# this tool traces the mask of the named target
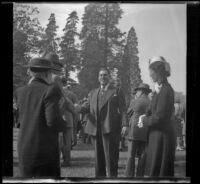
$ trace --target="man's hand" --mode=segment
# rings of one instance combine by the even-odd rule
[[[128,130],[128,127],[124,126],[122,129],[121,134],[123,137],[127,134]]]

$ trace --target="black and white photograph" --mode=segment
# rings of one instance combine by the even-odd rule
[[[186,155],[187,141],[186,128],[187,66],[187,3],[145,3],[87,2],[69,3],[37,2],[27,3],[13,3],[13,158],[13,179],[19,180],[28,177],[34,183],[37,179],[64,178],[80,178],[104,180],[137,181],[147,182],[152,180],[169,182],[176,178],[186,183],[190,183],[190,177],[186,176]]]

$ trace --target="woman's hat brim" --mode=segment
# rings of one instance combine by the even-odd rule
[[[149,93],[153,91],[150,89],[138,87],[139,88],[135,88],[134,92],[138,91],[139,90],[143,90]]]

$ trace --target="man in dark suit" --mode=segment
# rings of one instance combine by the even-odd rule
[[[93,140],[95,151],[95,164],[96,162],[95,171],[96,177],[106,177],[106,175],[109,177],[117,177],[118,164],[119,154],[119,150],[120,130],[123,135],[126,133],[128,124],[127,123],[126,110],[125,99],[123,94],[121,90],[117,88],[110,84],[110,78],[109,71],[103,67],[99,72],[99,76],[100,88],[91,91],[89,98],[88,103],[83,105],[85,106],[81,108],[82,112],[88,113],[88,120],[85,129],[85,133],[91,135]],[[107,174],[105,173],[107,168]]]
[[[51,71],[53,68],[51,62],[42,58],[35,58],[30,61],[29,66],[33,79],[29,84],[21,88],[17,89],[16,94],[15,92],[16,97],[17,105],[19,112],[19,118],[20,126],[18,142],[18,152],[20,173],[22,177],[60,176],[59,144],[58,143],[58,132],[63,130],[66,126],[65,122],[62,118],[59,107],[59,102],[61,99],[61,92],[58,86],[51,84],[52,80]]]

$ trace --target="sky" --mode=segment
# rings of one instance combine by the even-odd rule
[[[171,84],[175,91],[182,92],[186,95],[186,54],[187,50],[186,45],[186,4],[145,4],[127,3],[123,3],[120,5],[124,12],[118,26],[122,31],[128,33],[131,27],[134,27],[136,34],[138,38],[139,61],[139,65],[141,70],[141,74],[143,82],[148,83],[152,89],[153,87],[153,83],[149,76],[148,63],[149,59],[154,56],[163,56],[170,63],[171,69],[171,75],[168,79],[169,83]],[[44,3],[33,3],[35,4],[30,4],[38,7],[40,12],[37,16],[42,26],[46,27],[48,23],[48,19],[51,13],[55,13],[56,22],[59,27],[57,31],[58,36],[62,36],[62,30],[64,27],[69,13],[76,10],[79,17],[78,31],[80,31],[82,27],[82,17],[86,3],[67,3],[63,4],[59,3],[50,4]],[[76,78],[76,74],[71,74],[74,79]]]

